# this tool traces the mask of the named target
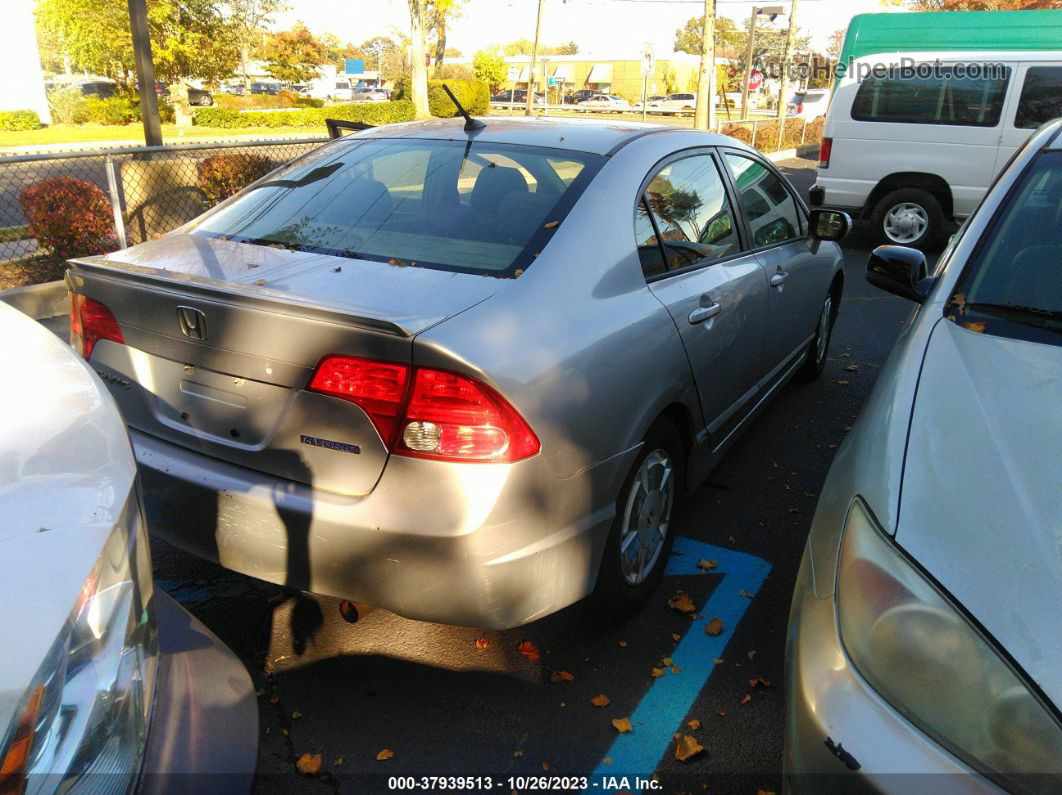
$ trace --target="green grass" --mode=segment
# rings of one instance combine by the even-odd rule
[[[135,145],[144,143],[143,128],[139,123],[121,126],[85,124],[81,125],[54,125],[36,130],[24,131],[0,131],[0,148],[22,146],[45,146],[54,144],[75,143],[121,142]],[[163,124],[162,131],[164,143],[177,143],[183,141],[208,138],[223,138],[236,136],[257,135],[269,137],[323,137],[327,135],[326,129],[289,127],[228,129],[220,128],[192,127],[179,130],[174,124]]]

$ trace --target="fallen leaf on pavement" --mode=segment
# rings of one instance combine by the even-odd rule
[[[713,636],[719,636],[723,631],[725,627],[724,623],[721,618],[715,617],[710,620],[706,626],[705,630],[708,635]]]
[[[516,758],[523,758],[524,754],[521,750],[517,750],[513,752],[513,757]]]
[[[297,761],[296,766],[299,773],[303,775],[310,776],[315,775],[320,772],[322,765],[322,756],[319,754],[311,754],[307,752],[301,755]]]
[[[590,699],[591,704],[596,707],[605,707],[610,703],[610,699],[604,694],[600,694]]]
[[[674,641],[678,641],[681,639],[681,635],[680,635],[676,633],[672,633],[672,637]]]
[[[520,643],[517,648],[520,653],[526,658],[532,661],[536,661],[540,658],[540,653],[537,647],[529,641],[524,640]]]
[[[603,761],[604,766],[609,766],[611,765],[613,761],[611,757],[605,757]]]
[[[717,568],[718,562],[714,560],[701,560],[697,563],[697,567],[705,571],[711,571]]]
[[[716,658],[715,657],[714,662],[716,665],[720,665],[724,664],[725,660],[722,658]]]
[[[655,667],[651,669],[651,676],[654,678],[659,678],[664,675],[664,671],[660,668]]]
[[[550,770],[550,765],[548,761],[544,761],[540,764],[544,772]]]
[[[845,385],[849,384],[849,381],[845,379],[839,379],[834,382],[840,385]]]
[[[336,758],[334,762],[334,766],[342,766],[344,763],[344,757],[341,755]]]
[[[717,715],[720,717],[725,717],[727,714],[726,710],[720,709],[718,710],[717,711]]]
[[[389,749],[382,749],[376,756],[376,761],[384,761],[390,759],[394,756],[394,752]]]
[[[755,678],[749,678],[748,681],[750,688],[760,687],[767,688],[771,686],[769,680],[757,677]]]
[[[479,650],[483,650],[489,648],[491,644],[490,639],[485,637],[480,637],[475,640],[475,648]]]
[[[301,718],[302,717],[302,713],[298,711],[293,711],[291,715],[292,720],[297,720]]]
[[[700,729],[701,725],[699,720],[693,719],[688,722],[688,726],[691,730],[695,731]]]
[[[751,650],[747,652],[747,657],[749,661],[752,661],[758,652],[756,651],[758,650]]]
[[[634,729],[633,728],[629,718],[625,717],[623,718],[617,718],[610,720],[613,726],[620,734],[630,732]]]
[[[776,795],[774,791],[769,791],[761,789],[758,789],[756,795]]]
[[[857,364],[849,364],[844,367],[843,370],[849,372],[857,372],[859,368]]]
[[[741,700],[740,704],[745,704],[749,703],[752,699],[751,695],[747,694],[745,694]]]
[[[629,647],[628,646],[628,642],[624,640],[619,640],[618,645],[623,648]]]
[[[569,682],[574,681],[574,675],[567,671],[560,670],[562,671],[553,671],[550,676],[550,683],[556,683]]]
[[[698,743],[696,739],[689,735],[677,735],[676,740],[675,757],[677,761],[686,762],[704,751],[704,747]]]
[[[668,607],[677,611],[687,614],[692,613],[696,611],[696,606],[688,596],[682,592],[668,599],[667,603]]]

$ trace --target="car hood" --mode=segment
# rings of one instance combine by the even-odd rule
[[[1062,400],[1062,347],[976,333],[942,319],[929,340],[912,416],[896,540],[997,640],[1057,706],[1062,704],[1062,525]]]

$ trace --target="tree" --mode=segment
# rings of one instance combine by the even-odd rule
[[[272,15],[288,9],[284,0],[226,0],[226,15],[233,29],[236,43],[239,51],[240,71],[245,87],[249,90],[251,85],[251,79],[248,73],[247,65],[251,58],[251,53],[260,46],[266,30],[272,22]]]
[[[459,16],[466,0],[426,0],[426,9],[430,34],[434,42],[434,64],[442,65],[445,58],[449,55],[446,44],[448,19]]]
[[[345,61],[350,58],[365,58],[365,53],[359,48],[350,43],[342,44],[340,39],[334,34],[327,32],[317,37],[318,41],[325,50],[325,62],[334,66],[341,72],[345,67]]]
[[[265,68],[268,73],[279,81],[290,83],[298,83],[311,80],[319,74],[320,67],[326,62],[327,56],[325,49],[307,28],[300,21],[289,31],[283,31],[269,35],[260,53],[266,63]]]
[[[573,55],[578,54],[579,46],[577,42],[571,41],[560,45],[547,45],[539,43],[538,55]],[[502,45],[502,50],[505,56],[524,55],[530,55],[533,48],[533,42],[526,38],[521,38]]]
[[[496,92],[506,80],[507,74],[507,66],[502,55],[496,50],[481,50],[473,55],[473,71],[476,79],[488,84],[492,93]]]
[[[530,55],[533,48],[533,42],[529,39],[525,38],[521,38],[501,46],[504,56],[526,55]]]
[[[1035,10],[1062,9],[1062,0],[908,0],[908,5],[912,11],[988,11],[1011,10]]]
[[[156,76],[160,80],[172,83],[191,77],[215,83],[231,74],[239,60],[234,26],[219,13],[213,0],[153,0],[148,7],[148,24]],[[37,8],[38,22],[54,47],[68,57],[73,67],[109,77],[131,92],[136,82],[127,0],[41,0]]]
[[[444,54],[446,58],[462,58],[462,53],[459,49],[452,47],[447,47]]]
[[[430,118],[427,93],[427,65],[425,61],[426,49],[426,0],[408,0],[410,15],[410,36],[412,40],[412,56],[411,94],[416,118]]]
[[[737,30],[734,21],[726,17],[717,17],[715,21],[714,40],[717,56],[722,56],[729,52],[744,48],[747,41]],[[703,15],[689,19],[684,27],[676,30],[674,46],[675,51],[700,55],[703,29]]]
[[[830,34],[826,54],[830,61],[836,62],[840,55],[846,33],[846,29],[839,29]]]

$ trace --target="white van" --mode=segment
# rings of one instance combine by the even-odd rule
[[[873,223],[875,234],[882,242],[918,247],[938,236],[945,219],[961,219],[973,212],[997,173],[1038,126],[1062,115],[1062,51],[980,52],[901,52],[857,58],[838,85],[827,115],[815,187],[825,190],[822,205],[846,210]]]

